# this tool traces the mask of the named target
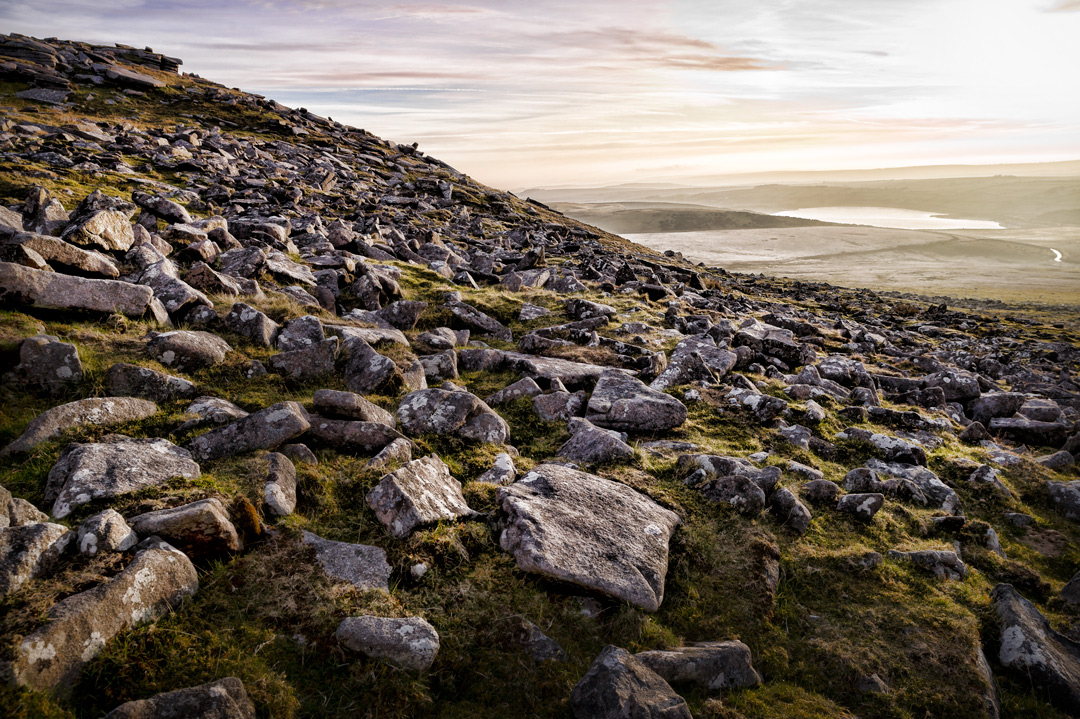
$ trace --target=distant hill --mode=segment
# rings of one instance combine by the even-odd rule
[[[661,233],[716,230],[784,228],[827,225],[831,223],[799,218],[776,216],[756,212],[719,209],[706,206],[671,203],[631,203],[554,203],[552,208],[573,218],[616,234]]]

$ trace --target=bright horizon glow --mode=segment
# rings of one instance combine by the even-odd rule
[[[12,0],[0,6],[0,31],[144,46],[184,59],[184,70],[363,128],[391,140],[411,143],[487,184],[504,188],[650,182],[688,183],[687,178],[776,171],[840,170],[927,165],[1045,162],[1080,158],[1080,93],[1075,92],[1075,69],[1080,67],[1080,3],[1063,0],[763,0],[751,4],[740,0],[535,0],[527,6],[504,0],[378,3],[367,0]]]

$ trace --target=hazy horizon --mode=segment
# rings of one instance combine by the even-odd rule
[[[526,8],[494,0],[380,3],[342,0],[103,0],[92,5],[72,0],[37,0],[0,6],[3,31],[141,46],[184,58],[184,70],[301,106],[400,142],[419,142],[421,149],[488,184],[503,187],[654,182],[683,177],[935,165],[1062,161],[1080,158],[1080,98],[1060,77],[1080,64],[1080,4],[1072,0],[918,0],[908,3],[774,0],[758,3],[624,0],[584,3],[539,0]]]

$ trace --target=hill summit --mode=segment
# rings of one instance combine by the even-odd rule
[[[1078,342],[1065,324],[967,311],[860,290],[727,272],[651,251],[474,180],[417,149],[179,71],[182,61],[150,50],[0,35],[0,343],[3,403],[0,418],[0,704],[10,717],[612,717],[1068,717],[1080,712],[1080,523]]]

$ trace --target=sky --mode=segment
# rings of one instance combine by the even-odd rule
[[[497,0],[406,2],[354,0],[0,0],[0,32],[142,46],[184,59],[182,70],[313,111],[398,142],[410,143],[490,186],[509,189],[650,182],[689,184],[711,176],[754,172],[855,169],[959,163],[986,164],[1080,159],[1080,0]]]

